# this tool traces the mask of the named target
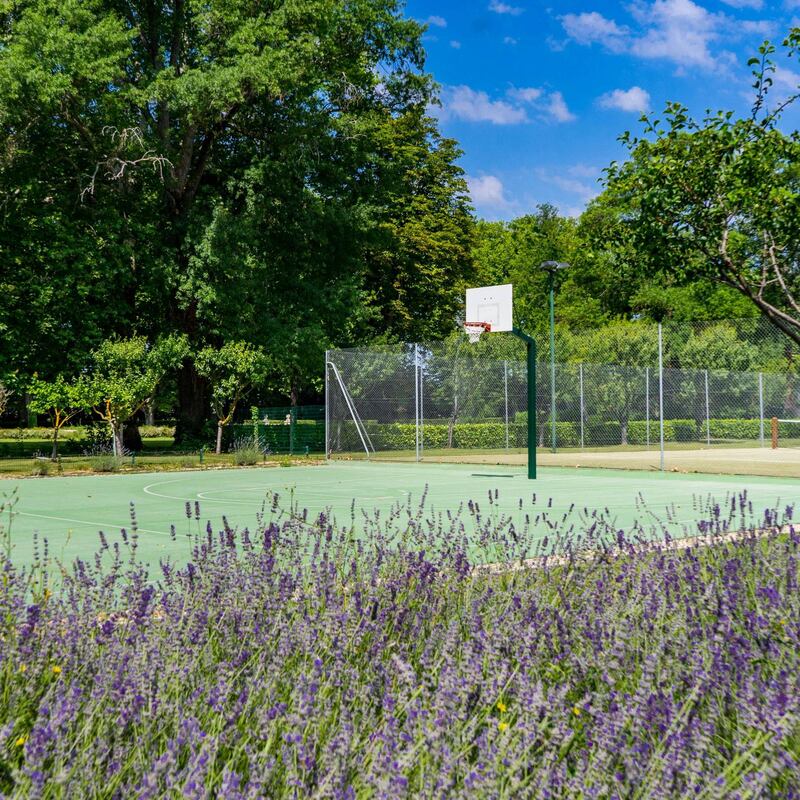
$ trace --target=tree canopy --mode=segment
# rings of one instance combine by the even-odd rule
[[[135,362],[173,342],[168,369],[107,418],[117,428],[158,389],[174,400],[179,440],[202,436],[214,404],[219,420],[231,417],[216,395],[235,372],[257,397],[289,398],[294,405],[321,392],[325,351],[333,347],[445,338],[456,330],[465,286],[512,282],[517,322],[542,341],[548,329],[548,276],[537,267],[548,259],[570,262],[555,280],[558,357],[561,361],[639,360],[633,319],[702,321],[764,315],[795,345],[800,344],[800,135],[782,129],[782,112],[795,96],[772,103],[773,47],[765,43],[753,63],[755,96],[750,115],[711,111],[699,122],[679,103],[670,103],[662,117],[645,117],[642,135],[624,134],[629,158],[608,168],[603,191],[576,220],[545,204],[510,222],[480,222],[472,213],[458,143],[443,136],[428,108],[437,102],[436,86],[425,68],[424,27],[406,15],[400,0],[281,0],[261,5],[232,0],[25,0],[0,2],[0,385],[12,391],[11,404],[43,410],[49,389],[79,384],[87,375],[118,375],[120,394],[138,384],[139,366],[128,387],[108,360],[115,353]],[[669,366],[753,368],[793,358],[790,346],[747,350],[733,328],[702,329],[691,342],[667,336]],[[252,374],[234,364],[236,353],[255,357],[259,367]],[[798,28],[783,42],[791,56],[800,44]],[[476,353],[501,353],[500,341],[482,343]]]
[[[774,48],[766,42],[752,61],[755,93],[751,115],[738,118],[730,111],[708,112],[704,119],[697,122],[680,103],[668,103],[663,120],[646,116],[643,138],[626,134],[622,137],[630,152],[629,160],[608,168],[608,195],[622,209],[618,229],[621,237],[637,254],[637,269],[656,276],[666,276],[679,284],[707,279],[735,289],[784,333],[800,345],[800,137],[797,132],[788,134],[780,129],[782,111],[799,97],[796,93],[770,108]],[[800,44],[800,29],[795,29],[783,43],[792,55]]]
[[[272,385],[294,395],[319,381],[321,356],[327,346],[382,335],[442,332],[463,281],[472,221],[456,143],[442,138],[425,110],[434,97],[433,81],[424,71],[423,30],[394,0],[286,0],[259,6],[232,0],[197,1],[29,0],[3,8],[0,24],[0,279],[6,300],[0,312],[4,368],[47,374],[81,370],[89,353],[110,336],[184,334],[194,350],[235,339],[266,347],[273,358]],[[207,413],[210,389],[188,356],[178,376],[179,426],[186,433],[197,432]],[[448,304],[432,299],[445,285],[452,294]]]

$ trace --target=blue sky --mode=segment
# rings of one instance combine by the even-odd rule
[[[428,55],[427,67],[441,86],[442,108],[437,110],[443,132],[457,139],[465,151],[461,162],[467,173],[474,205],[479,215],[487,219],[510,219],[533,210],[538,203],[551,202],[567,214],[577,215],[600,189],[597,180],[604,165],[625,155],[616,137],[625,130],[641,131],[641,111],[661,111],[668,100],[679,100],[700,116],[706,108],[724,108],[743,113],[749,108],[752,79],[746,62],[766,37],[779,45],[792,25],[800,26],[800,0],[569,0],[552,3],[540,0],[408,0],[407,13],[430,26],[424,40]],[[800,84],[800,60],[788,61],[779,50],[774,97],[785,96]],[[785,119],[786,127],[800,127],[800,109],[794,109]]]

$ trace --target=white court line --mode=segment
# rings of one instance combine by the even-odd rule
[[[132,531],[129,526],[121,525],[117,522],[113,523],[102,522],[94,520],[91,521],[39,514],[21,511],[13,512],[18,515],[73,523],[92,527],[99,526],[118,530],[125,528]],[[171,536],[171,533],[141,528],[137,528],[137,533],[140,532],[150,533],[163,536]]]
[[[253,506],[253,501],[228,499],[217,499],[205,496],[212,493],[223,492],[250,491],[262,491],[265,493],[272,490],[269,486],[259,487],[232,487],[227,489],[217,490],[209,490],[205,492],[199,492],[189,497],[168,495],[154,491],[152,488],[189,480],[189,478],[175,479],[168,481],[160,481],[149,484],[141,489],[145,494],[163,499],[168,499],[183,502],[194,502],[200,499],[209,502],[228,504],[232,503]]]
[[[155,482],[147,485],[141,490],[146,494],[163,499],[168,499],[183,502],[193,502],[197,500],[226,504],[240,504],[252,506],[253,501],[210,497],[209,495],[224,492],[265,492],[278,492],[302,491],[305,496],[316,496],[325,497],[329,495],[329,490],[322,488],[299,487],[295,484],[277,487],[272,486],[254,487],[232,487],[224,489],[202,491],[188,497],[170,495],[155,491],[155,488],[185,481],[191,478],[182,478]],[[350,481],[355,486],[363,486],[363,481],[359,479]],[[389,497],[369,498],[369,500],[380,499],[398,499],[398,495]],[[409,496],[411,492],[404,490],[398,490],[399,495]],[[339,482],[340,489],[345,482]]]
[[[151,491],[153,487],[161,486],[169,484],[181,482],[184,479],[174,479],[172,480],[155,482],[144,486],[142,491],[146,494],[149,494],[153,496],[162,498],[176,500],[184,502],[196,499],[195,497],[189,498],[177,497],[166,495]]]

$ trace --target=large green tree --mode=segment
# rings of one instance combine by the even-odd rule
[[[5,358],[23,372],[57,373],[73,369],[109,335],[183,333],[196,350],[235,339],[265,346],[276,364],[273,385],[294,394],[320,377],[325,345],[384,332],[398,336],[415,329],[416,319],[440,329],[447,315],[421,289],[428,278],[434,292],[460,282],[469,232],[468,207],[454,143],[440,138],[425,110],[433,98],[432,82],[423,70],[422,26],[404,16],[398,0],[282,0],[261,4],[230,0],[24,0],[0,5],[0,281],[4,299],[0,313]],[[188,356],[178,373],[179,434],[197,433],[208,412],[210,387]]]
[[[546,204],[538,207],[536,211],[508,222],[483,222],[477,227],[473,252],[476,275],[475,281],[479,285],[510,283],[514,284],[514,301],[515,321],[538,338],[546,337],[549,322],[548,299],[548,276],[538,266],[548,260],[568,261],[571,266],[570,270],[558,273],[556,288],[558,297],[557,308],[557,323],[573,322],[574,313],[585,299],[575,276],[584,266],[576,220],[560,215],[555,207]]]
[[[750,114],[739,118],[731,111],[710,112],[700,121],[693,119],[685,107],[675,102],[668,105],[662,120],[646,116],[644,136],[623,135],[631,156],[626,162],[612,164],[608,171],[608,199],[621,209],[619,234],[636,253],[638,273],[680,284],[712,280],[737,291],[796,343],[800,343],[800,137],[797,132],[788,135],[781,127],[782,111],[797,98],[797,94],[772,104],[773,47],[765,43],[751,63],[754,69],[755,100]],[[800,43],[800,29],[794,29],[784,43],[792,55]]]
[[[124,452],[123,432],[125,424],[153,400],[159,387],[166,375],[175,369],[187,356],[188,346],[185,336],[179,335],[162,336],[152,343],[144,337],[138,336],[122,340],[107,340],[93,353],[91,374],[86,380],[86,388],[82,393],[101,419],[109,425],[113,438],[115,455]]]
[[[263,350],[250,346],[246,343],[230,341],[220,348],[208,347],[196,354],[195,361],[198,371],[210,381],[212,388],[211,405],[217,420],[217,430],[215,452],[219,455],[222,451],[224,428],[231,423],[240,401],[254,385],[260,381],[268,370],[269,362]]]
[[[58,456],[58,442],[60,431],[79,414],[89,409],[94,399],[90,386],[83,376],[71,379],[60,375],[51,380],[43,380],[36,375],[28,385],[29,409],[36,414],[47,414],[51,425],[53,441],[50,460],[56,460]]]

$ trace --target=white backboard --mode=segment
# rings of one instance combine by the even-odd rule
[[[513,293],[512,284],[501,285],[466,289],[466,307],[465,322],[485,322],[491,324],[491,332],[511,331],[513,326]]]

